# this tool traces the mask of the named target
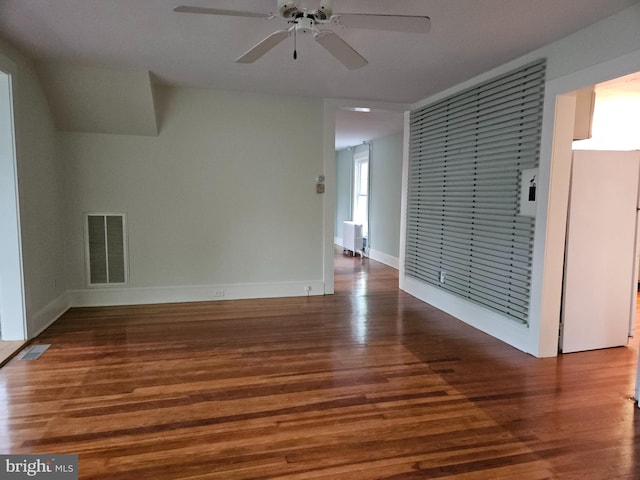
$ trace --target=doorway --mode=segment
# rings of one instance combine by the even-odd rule
[[[347,250],[351,250],[344,240],[345,222],[361,225],[365,257],[398,269],[400,253],[400,225],[402,198],[402,179],[405,115],[408,106],[398,105],[397,110],[391,110],[388,104],[383,108],[364,108],[351,105],[341,105],[335,109],[335,193],[334,216],[334,244]]]
[[[546,88],[545,115],[553,118],[543,128],[543,136],[548,140],[542,143],[541,160],[542,183],[547,185],[541,208],[547,212],[544,228],[537,230],[536,249],[534,253],[534,276],[540,279],[535,282],[536,300],[532,305],[533,318],[537,319],[535,327],[539,332],[535,339],[535,356],[546,357],[556,356],[558,351],[558,335],[561,310],[563,276],[572,148],[576,107],[576,99],[572,92],[590,85],[595,85],[632,74],[640,63],[640,51],[602,64],[595,65],[579,72],[549,81]],[[636,364],[636,378],[635,399],[640,398],[640,364]]]
[[[601,83],[573,93],[576,99],[572,169],[567,235],[560,348],[564,353],[627,344],[627,337],[634,334],[638,275],[636,249],[637,240],[638,154],[632,150],[640,150],[640,139],[637,135],[640,125],[640,72]]]
[[[0,57],[0,224],[3,234],[0,238],[0,337],[3,342],[7,341],[20,343],[26,339],[26,313],[24,291],[21,247],[17,169],[13,107],[12,74],[16,68],[7,60]]]

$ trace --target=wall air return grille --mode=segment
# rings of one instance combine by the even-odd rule
[[[94,285],[116,284],[121,285],[127,282],[125,227],[125,214],[117,214],[91,213],[86,215],[86,247],[87,269],[89,284]]]
[[[538,167],[545,80],[545,61],[542,60],[484,83],[412,112],[410,123],[409,177],[405,266],[407,275],[498,312],[520,323],[528,324],[534,218],[519,215],[519,194],[522,170]]]

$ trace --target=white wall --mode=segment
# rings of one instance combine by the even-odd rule
[[[65,164],[69,275],[72,304],[82,305],[204,300],[215,299],[214,290],[224,289],[226,298],[306,295],[305,286],[312,286],[311,294],[323,294],[323,196],[315,192],[315,177],[323,173],[323,100],[225,91],[178,88],[160,88],[163,106],[161,132],[158,138],[78,133],[60,133],[61,154]],[[87,288],[83,244],[83,212],[122,212],[127,213],[130,281],[126,288]]]
[[[540,159],[539,196],[535,233],[529,328],[523,327],[471,303],[441,292],[436,289],[407,277],[401,269],[400,280],[401,288],[472,325],[524,351],[537,356],[553,356],[557,354],[560,295],[566,221],[566,204],[568,197],[568,178],[560,173],[566,170],[565,166],[552,164],[552,153],[562,139],[554,138],[554,126],[556,113],[556,96],[595,83],[640,70],[640,5],[636,5],[570,36],[422,101],[412,107],[419,108],[488,79],[519,67],[539,58],[547,58],[547,80]],[[405,197],[407,181],[406,173],[403,183]],[[404,239],[406,226],[403,221],[402,234]],[[405,172],[408,159],[405,153]],[[570,139],[567,145],[570,150]]]
[[[51,114],[31,61],[5,42],[0,41],[0,55],[9,60],[14,66],[13,78],[14,110],[21,230],[27,335],[32,338],[66,309],[67,305],[64,295],[66,288],[63,227],[62,220],[62,170],[59,164],[56,149],[56,136]]]

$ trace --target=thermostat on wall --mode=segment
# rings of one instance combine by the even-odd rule
[[[525,169],[521,171],[519,205],[519,215],[532,217],[536,217],[536,210],[538,191],[538,168],[531,169]]]

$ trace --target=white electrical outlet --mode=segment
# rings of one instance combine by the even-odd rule
[[[439,282],[441,283],[445,283],[446,277],[446,272],[445,272],[441,270],[439,273]]]
[[[215,289],[213,293],[215,297],[224,297],[225,293],[224,289]]]
[[[304,287],[305,290],[308,294],[312,289],[312,287],[308,285]]]

